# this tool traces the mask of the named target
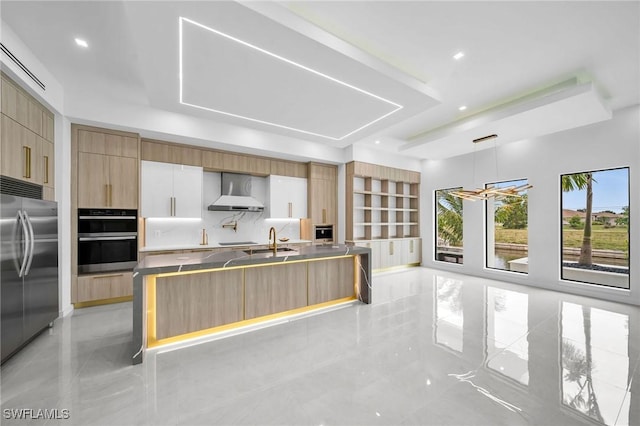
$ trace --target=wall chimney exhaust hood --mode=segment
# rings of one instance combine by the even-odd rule
[[[208,206],[208,211],[239,211],[260,212],[264,211],[264,205],[259,201],[251,196],[251,176],[242,174],[230,173],[221,173],[221,196],[214,202]]]

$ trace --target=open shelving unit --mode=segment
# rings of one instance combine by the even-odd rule
[[[346,221],[345,240],[349,243],[370,248],[372,252],[372,268],[377,271],[398,266],[417,265],[421,264],[420,213],[420,173],[413,171],[360,162],[351,162],[346,165]]]
[[[401,238],[415,238],[420,236],[419,221],[419,173],[410,171],[365,163],[352,162],[347,164],[347,219],[346,240],[350,241]]]

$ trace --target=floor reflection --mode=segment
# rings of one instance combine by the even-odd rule
[[[373,275],[374,304],[356,305],[201,344],[148,353],[144,363],[133,367],[128,361],[132,332],[130,303],[79,310],[61,321],[1,367],[1,409],[69,409],[71,419],[27,422],[3,417],[2,424],[91,425],[212,425],[259,424],[418,425],[640,425],[640,308],[424,268],[413,268],[409,271]]]
[[[434,343],[455,350],[462,359],[473,360],[479,357],[478,333],[482,333],[484,363],[478,369],[460,372],[449,372],[449,376],[472,387],[482,396],[511,411],[518,411],[530,423],[566,424],[588,422],[609,425],[640,424],[638,413],[637,368],[639,352],[638,322],[631,322],[631,315],[638,319],[638,308],[558,293],[548,294],[535,289],[511,285],[494,286],[490,280],[454,279],[448,274],[434,277],[433,295],[435,304]],[[532,401],[536,401],[537,409],[548,412],[532,410]],[[636,330],[630,330],[630,324],[635,326]]]
[[[562,303],[562,330],[561,349],[563,404],[568,407],[597,421],[608,425],[629,423],[629,399],[625,399],[630,375],[629,366],[629,315],[622,314],[570,303]]]

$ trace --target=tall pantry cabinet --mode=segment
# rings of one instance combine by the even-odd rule
[[[77,266],[78,252],[78,208],[101,209],[138,209],[139,191],[139,173],[140,139],[138,134],[88,126],[71,124],[72,141],[71,154],[72,159],[71,176],[71,247],[72,267],[71,302],[78,307],[132,300],[132,271],[124,271],[113,273],[96,273],[79,275]]]

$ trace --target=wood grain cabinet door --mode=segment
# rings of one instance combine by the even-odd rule
[[[110,156],[109,159],[109,168],[110,202],[109,207],[116,208],[137,209],[138,203],[138,174],[137,161],[135,158]]]
[[[104,208],[109,207],[109,157],[105,155],[80,152],[78,156],[78,208]]]

